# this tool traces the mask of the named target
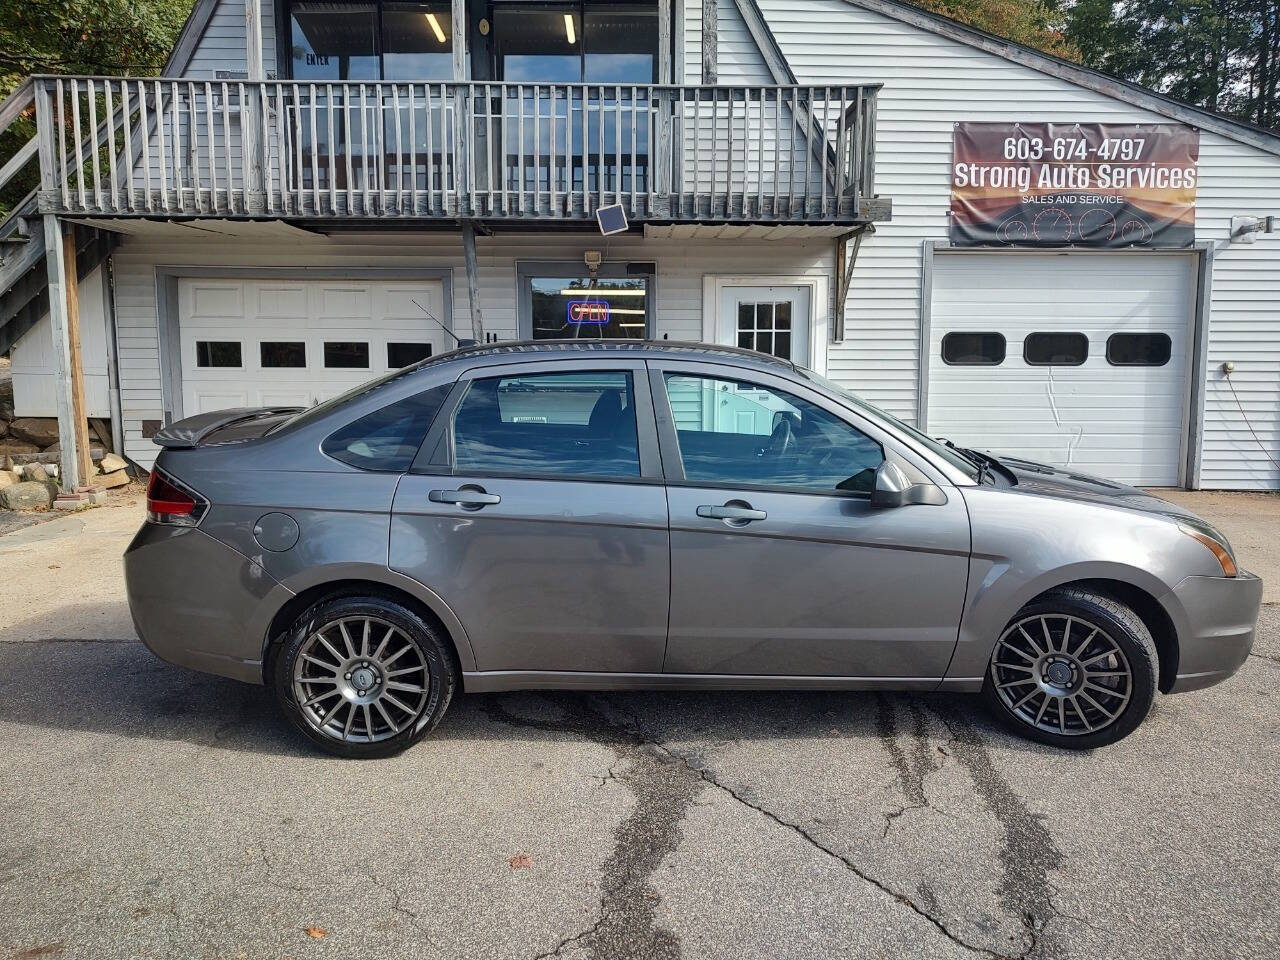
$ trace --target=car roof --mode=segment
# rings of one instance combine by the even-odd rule
[[[796,371],[796,366],[791,361],[743,348],[694,342],[642,340],[569,340],[517,341],[467,346],[432,357],[418,365],[418,369],[428,369],[440,362],[481,360],[496,364],[527,356],[544,357],[549,360],[580,358],[590,355],[615,356],[661,357],[673,359],[716,360],[768,370]]]

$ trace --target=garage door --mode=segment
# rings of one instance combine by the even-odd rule
[[[1009,453],[1126,482],[1154,486],[1176,485],[1186,410],[1186,377],[1195,292],[1193,256],[1180,254],[1024,254],[1007,252],[998,254],[940,253],[934,258],[928,402],[928,431],[963,445]]]
[[[179,313],[184,415],[236,406],[311,405],[387,371],[447,349],[453,343],[414,301],[445,323],[442,283],[438,280],[414,282],[312,281],[185,278],[179,281]]]

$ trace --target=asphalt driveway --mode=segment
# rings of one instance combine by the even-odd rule
[[[1276,957],[1280,952],[1280,606],[1268,605],[1255,654],[1235,678],[1209,691],[1161,699],[1145,726],[1121,744],[1087,755],[1059,752],[1007,737],[966,697],[814,693],[462,696],[433,738],[393,760],[344,762],[317,755],[285,727],[262,689],[191,673],[156,661],[133,638],[119,583],[118,556],[139,516],[137,504],[63,518],[0,537],[0,579],[7,593],[0,631],[0,806],[0,958],[546,957]]]

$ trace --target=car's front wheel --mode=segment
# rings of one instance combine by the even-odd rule
[[[1048,592],[1025,606],[1008,625],[995,645],[982,694],[991,709],[1011,731],[1045,744],[1074,749],[1090,749],[1119,741],[1137,728],[1149,712],[1157,688],[1158,662],[1155,644],[1144,622],[1132,609],[1108,597],[1082,589],[1062,589]]]
[[[325,751],[344,757],[369,758],[389,756],[404,750],[434,728],[446,711],[457,683],[456,669],[445,639],[416,612],[390,599],[374,596],[347,596],[322,601],[304,613],[284,639],[275,661],[273,679],[275,695],[284,713],[303,734]]]

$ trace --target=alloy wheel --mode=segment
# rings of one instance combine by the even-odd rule
[[[999,640],[990,665],[992,682],[999,698],[1013,716],[1032,727],[1055,735],[1078,736],[1099,732],[1118,720],[1133,695],[1134,683],[1132,669],[1122,649],[1106,630],[1075,616],[1063,614],[1039,614],[1012,623]]]
[[[303,716],[312,728],[329,738],[343,742],[366,743],[388,739],[411,727],[421,714],[430,693],[430,678],[426,658],[419,644],[394,624],[373,615],[336,618],[312,632],[299,650],[293,665],[293,692]]]

